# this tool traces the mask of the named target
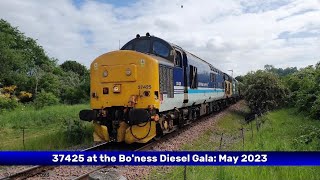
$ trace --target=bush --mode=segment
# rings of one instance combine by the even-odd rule
[[[81,144],[85,137],[84,130],[85,132],[85,127],[83,125],[80,121],[81,120],[72,120],[74,121],[68,120],[70,121],[65,121],[65,127],[66,127],[64,131],[65,136],[68,143],[73,144]]]
[[[244,78],[245,90],[244,94],[250,108],[254,112],[258,113],[262,111],[266,111],[274,109],[280,106],[286,105],[288,91],[282,83],[279,78],[279,77],[272,73],[260,70],[259,71],[248,73]]]
[[[313,104],[311,108],[311,116],[314,118],[319,120],[320,118],[320,96],[317,96],[317,99]]]
[[[319,87],[320,79],[320,63],[316,63],[318,64],[315,66],[309,66],[301,69],[297,72],[291,75],[287,78],[285,80],[287,86],[291,91],[290,98],[292,106],[293,105],[301,112],[305,112],[309,114],[312,118],[320,119],[320,85]]]
[[[18,102],[17,98],[14,95],[14,91],[15,93],[16,86],[12,85],[13,86],[9,86],[1,88],[0,89],[0,112],[4,110],[12,110],[14,109],[19,105]]]
[[[7,94],[13,95],[14,94],[17,87],[18,86],[12,85],[11,86],[7,86],[2,88],[1,91],[2,93]]]
[[[16,99],[6,98],[0,97],[0,112],[6,109],[8,110],[12,110],[16,108],[19,105],[17,100]]]
[[[32,93],[27,92],[25,91],[21,91],[19,94],[18,99],[19,97],[20,102],[24,103],[29,102],[32,100]]]
[[[59,100],[53,93],[49,92],[41,91],[36,97],[35,102],[34,100],[34,105],[36,109],[39,109],[44,107],[45,106],[55,105],[59,103]]]
[[[79,104],[87,102],[89,98],[86,97],[88,97],[85,92],[84,90],[79,87],[75,87],[73,88],[67,88],[61,96],[61,99],[63,99],[63,103],[68,104]]]
[[[299,111],[305,111],[309,113],[310,111],[310,107],[312,107],[312,106],[317,99],[317,96],[313,93],[308,93],[303,91],[299,91],[297,94],[296,105]]]

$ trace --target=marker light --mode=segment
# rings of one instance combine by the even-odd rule
[[[127,68],[125,73],[126,73],[127,76],[130,76],[131,74],[132,73],[130,68]]]
[[[107,77],[108,75],[108,71],[106,69],[103,73],[103,77]]]

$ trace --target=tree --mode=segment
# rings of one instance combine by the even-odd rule
[[[264,66],[265,71],[273,73],[279,75],[281,77],[289,75],[294,73],[298,71],[297,67],[288,67],[284,69],[282,68],[276,68],[272,65],[268,65],[268,64]]]
[[[287,78],[286,77],[285,82],[290,90],[291,91],[290,95],[291,105],[296,107],[300,112],[306,112],[312,116],[313,118],[320,119],[320,67],[318,62],[315,66],[310,65],[304,68],[302,68],[298,71],[292,74]]]
[[[63,102],[73,104],[88,101],[90,92],[89,79],[89,72],[86,67],[74,61],[69,60],[58,66],[57,64],[58,60],[47,56],[44,50],[34,39],[27,37],[16,28],[11,26],[7,21],[0,19],[0,82],[4,86],[17,85],[16,95],[20,96],[19,92],[27,92],[34,95],[26,101],[37,99],[38,92],[43,91],[47,93],[51,93],[56,97]]]
[[[67,71],[71,71],[80,75],[80,76],[84,76],[88,71],[86,67],[75,61],[69,60],[67,61],[66,61],[59,66],[63,69],[63,70],[67,72]]]
[[[52,59],[48,57],[42,47],[38,45],[34,39],[27,37],[16,28],[11,26],[6,20],[0,19],[0,79],[4,86],[17,85],[20,91],[28,91],[32,93],[30,85],[38,83],[30,82],[30,78],[35,68],[43,69],[41,70],[48,72],[52,72],[57,63]],[[31,78],[32,81],[37,79]]]
[[[87,73],[83,76],[79,76],[79,75],[71,71],[70,71],[62,73],[65,75],[60,76],[61,88],[61,99],[62,99],[64,103],[71,104],[76,104],[85,102],[89,100],[90,88],[90,83],[89,79],[90,79],[89,73]]]
[[[264,65],[264,67],[265,71],[272,72],[273,72],[274,68],[275,69],[273,65],[269,65],[268,64]]]
[[[258,112],[271,110],[276,108],[280,106],[285,103],[287,97],[288,91],[285,87],[280,80],[277,75],[266,71],[259,70],[257,71],[248,73],[244,78],[245,90],[244,94],[250,108],[254,112]]]
[[[240,76],[236,76],[235,79],[240,82],[243,82],[244,78],[244,76],[238,75]]]

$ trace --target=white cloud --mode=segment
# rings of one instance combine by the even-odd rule
[[[134,37],[137,33],[144,34],[148,32],[178,45],[207,60],[222,70],[234,69],[234,74],[239,75],[251,70],[262,68],[266,63],[280,66],[296,66],[301,67],[315,63],[320,60],[320,48],[318,28],[320,24],[320,0],[300,0],[294,1],[284,0],[280,1],[272,0],[253,0],[239,1],[233,0],[219,1],[201,0],[197,1],[185,0],[141,0],[124,7],[120,7],[99,1],[84,1],[79,8],[74,5],[71,0],[41,1],[33,0],[26,1],[20,0],[8,0],[0,2],[0,17],[8,21],[14,26],[18,26],[21,31],[34,38],[42,45],[49,55],[58,58],[61,63],[68,59],[74,59],[88,66],[94,58],[105,52],[118,49],[118,41],[120,40],[122,45]],[[279,38],[280,33],[286,37]],[[309,35],[304,37],[304,33]]]

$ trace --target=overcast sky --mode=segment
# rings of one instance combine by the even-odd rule
[[[30,37],[37,39],[38,43],[45,49],[48,55],[59,59],[59,63],[70,59],[75,60],[89,67],[92,60],[103,53],[119,49],[119,39],[122,46],[138,33],[144,36],[146,32],[176,44],[206,60],[224,71],[234,69],[234,75],[244,74],[249,71],[261,68],[266,64],[270,64],[280,67],[296,66],[303,67],[320,61],[320,0],[222,0],[140,0],[136,1],[130,0],[56,0],[52,1],[34,0],[0,0],[0,17],[6,20]]]

